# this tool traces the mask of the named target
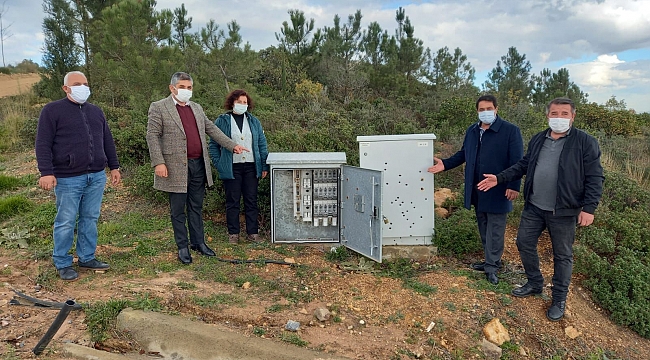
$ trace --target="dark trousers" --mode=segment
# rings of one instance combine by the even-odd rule
[[[202,215],[202,209],[205,192],[206,177],[205,172],[205,164],[203,158],[198,159],[188,159],[188,182],[187,193],[169,193],[170,200],[171,218],[175,241],[179,249],[188,247],[188,227],[189,229],[189,243],[196,245],[204,243],[204,229]]]
[[[247,234],[258,234],[258,214],[257,195],[258,181],[255,163],[237,163],[233,165],[233,171],[234,179],[223,180],[226,198],[226,214],[228,234],[240,234],[240,228],[239,215],[240,213],[240,200],[243,195],[246,224],[246,230]]]
[[[496,273],[501,264],[501,260],[504,250],[504,240],[507,216],[507,213],[489,213],[476,211],[476,215],[478,227],[484,251],[485,262],[484,273]]]
[[[565,301],[567,296],[572,273],[573,261],[573,246],[576,230],[577,216],[555,216],[552,211],[545,211],[527,202],[522,213],[516,242],[528,281],[535,289],[542,289],[544,281],[539,265],[538,246],[539,237],[544,229],[548,229],[552,244],[554,267],[552,295],[554,301]]]

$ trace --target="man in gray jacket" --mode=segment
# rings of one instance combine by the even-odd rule
[[[215,256],[215,252],[205,244],[202,214],[203,199],[205,194],[205,185],[212,186],[213,182],[206,139],[206,133],[223,147],[237,154],[249,150],[235,143],[208,119],[200,105],[190,101],[194,82],[189,74],[177,71],[172,77],[169,87],[171,94],[166,98],[152,103],[149,109],[147,131],[146,137],[152,164],[155,170],[154,188],[169,193],[171,218],[175,241],[178,248],[178,259],[184,264],[190,264],[192,260],[188,247],[207,256]]]

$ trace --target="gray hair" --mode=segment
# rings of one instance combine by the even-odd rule
[[[69,72],[64,76],[63,85],[67,85],[68,79],[69,79],[69,75],[74,74],[76,74],[81,75],[85,77],[85,74],[83,72],[79,71],[72,71],[70,72]]]
[[[550,110],[551,105],[555,104],[556,105],[563,105],[567,104],[571,106],[571,110],[574,115],[576,113],[576,109],[575,104],[571,99],[564,97],[559,97],[550,101],[549,103],[546,107],[546,115],[548,115]]]
[[[179,81],[184,80],[189,80],[193,85],[193,80],[191,76],[187,73],[183,72],[177,72],[172,75],[170,83],[174,87]]]

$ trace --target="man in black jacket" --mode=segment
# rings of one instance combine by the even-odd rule
[[[548,229],[552,244],[554,261],[554,272],[552,280],[552,303],[546,314],[547,318],[552,321],[559,321],[564,315],[573,262],[573,244],[577,225],[588,226],[593,222],[595,211],[601,198],[604,178],[600,158],[601,153],[596,139],[584,132],[572,127],[576,111],[574,102],[567,98],[556,98],[545,108],[550,128],[535,135],[529,143],[527,153],[522,160],[497,175],[485,174],[485,179],[477,185],[479,190],[486,191],[500,183],[512,181],[526,175],[524,190],[525,206],[522,213],[516,242],[528,281],[525,285],[512,291],[513,296],[524,297],[542,293],[544,280],[539,267],[539,258],[537,250],[538,239],[544,229]]]

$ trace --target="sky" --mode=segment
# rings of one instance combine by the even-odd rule
[[[184,2],[192,21],[192,31],[197,31],[213,18],[223,28],[233,19],[239,23],[244,42],[249,42],[255,50],[278,44],[274,34],[279,32],[283,21],[289,21],[288,9],[299,9],[315,21],[315,27],[332,26],[336,13],[345,21],[349,15],[361,9],[363,29],[374,20],[391,33],[396,29],[395,14],[398,7],[403,6],[415,29],[415,33],[433,53],[446,45],[452,52],[458,46],[476,69],[476,85],[482,84],[499,59],[513,46],[530,61],[534,75],[547,67],[554,72],[563,67],[568,69],[572,80],[589,95],[588,99],[602,104],[614,95],[619,100],[624,100],[629,108],[641,112],[650,112],[650,0],[449,0],[427,1],[355,0],[188,0],[184,1],[158,0],[157,9],[174,9]],[[41,0],[0,0],[0,5],[4,2],[3,27],[9,26],[10,37],[4,41],[4,56],[6,64],[15,64],[26,58],[41,63],[43,43],[42,22],[44,16]]]

